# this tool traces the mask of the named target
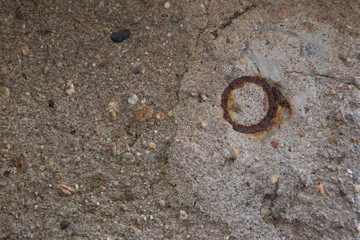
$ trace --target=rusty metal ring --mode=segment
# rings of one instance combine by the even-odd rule
[[[225,89],[221,97],[221,106],[223,110],[224,114],[223,115],[224,119],[230,123],[235,131],[238,131],[243,133],[252,134],[262,132],[268,130],[274,123],[276,115],[278,109],[278,105],[288,108],[291,112],[290,104],[283,96],[279,90],[275,87],[271,87],[267,82],[265,78],[263,78],[256,76],[244,76],[239,78],[232,80]],[[230,113],[228,109],[229,96],[233,90],[243,87],[245,83],[252,83],[257,85],[261,87],[267,96],[268,100],[268,108],[267,112],[265,116],[261,121],[256,124],[249,126],[245,126],[238,123],[233,120]]]

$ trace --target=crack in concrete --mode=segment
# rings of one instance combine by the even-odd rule
[[[216,28],[216,30],[210,33],[214,35],[215,39],[216,38],[219,36],[218,32],[219,28],[221,30],[223,30],[232,24],[234,20],[235,20],[240,17],[247,12],[255,8],[256,8],[256,4],[253,3],[249,6],[245,7],[245,9],[241,11],[235,11],[231,17],[230,17],[223,23],[219,26],[214,28]]]

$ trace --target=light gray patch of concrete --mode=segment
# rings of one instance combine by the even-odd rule
[[[246,20],[237,19],[227,28],[219,32],[219,37],[210,41],[209,32],[202,33],[198,51],[193,56],[187,73],[182,80],[178,104],[173,111],[179,128],[169,151],[169,180],[176,185],[180,201],[189,206],[195,206],[214,217],[219,217],[230,225],[234,236],[240,239],[319,239],[323,237],[331,239],[349,239],[357,236],[356,228],[358,223],[359,201],[357,194],[353,192],[354,184],[359,184],[358,168],[359,147],[357,140],[359,136],[359,105],[353,102],[360,96],[353,79],[360,73],[355,63],[350,67],[344,66],[344,60],[339,59],[339,32],[327,25],[312,20],[312,27],[319,30],[309,31],[300,23],[292,22],[291,18],[282,25],[267,24],[261,25],[255,22],[258,16],[255,10]],[[248,135],[237,132],[223,119],[220,104],[221,95],[230,79],[248,75],[261,75],[279,87],[292,106],[292,115],[281,109],[280,122],[270,131],[257,136]],[[233,148],[240,149],[240,156],[234,160],[231,154]],[[355,40],[346,37],[346,46],[355,48]],[[207,101],[199,101],[196,97],[199,92],[209,97]],[[249,96],[249,103],[259,100],[253,96]],[[207,123],[206,128],[200,124],[204,119]]]

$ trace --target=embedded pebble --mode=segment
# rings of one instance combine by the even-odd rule
[[[140,73],[139,69],[134,69],[133,72],[135,75],[139,74]]]
[[[30,50],[28,45],[25,45],[22,50],[23,55],[27,55],[28,54]]]
[[[158,112],[156,115],[156,119],[160,120],[160,121],[164,119],[165,118],[165,114],[161,112]]]
[[[156,148],[156,144],[152,142],[151,143],[150,141],[149,146],[154,149]]]
[[[301,130],[299,135],[301,136],[299,137],[304,137],[305,135],[305,130]]]
[[[168,115],[168,116],[172,117],[173,115],[173,110],[169,110]]]
[[[119,107],[119,103],[117,101],[111,100],[108,104],[105,109],[105,114],[108,118],[112,120],[116,120],[119,116],[120,112]]]
[[[201,123],[201,125],[204,129],[207,125],[207,123],[204,119]]]
[[[135,120],[138,122],[143,122],[151,118],[153,114],[153,109],[150,107],[145,107],[141,109],[141,110],[137,112],[135,116]]]
[[[10,95],[10,90],[8,88],[4,87],[1,86],[0,89],[0,96],[4,98],[8,98]]]
[[[61,221],[60,224],[60,228],[63,229],[67,229],[69,227],[70,223],[71,222],[65,221]]]
[[[65,90],[67,94],[71,96],[74,92],[75,94],[75,89],[73,84],[69,81],[66,85],[66,90]]]
[[[50,108],[54,108],[55,107],[55,103],[53,99],[50,99],[48,102],[48,104]]]
[[[61,190],[62,190],[63,193],[67,195],[70,195],[75,192],[75,189],[72,187],[62,184],[61,184],[56,187]]]
[[[240,150],[238,148],[234,148],[231,150],[231,154],[233,158],[238,158],[240,155]]]
[[[200,96],[203,101],[206,101],[208,98],[206,94],[202,93],[201,92]]]
[[[57,180],[61,180],[63,176],[63,174],[61,173],[56,173],[55,176],[56,181]]]
[[[168,1],[164,4],[164,8],[169,9],[170,7],[170,3]]]
[[[360,191],[360,185],[354,185],[354,191],[355,193],[359,193]]]
[[[273,141],[275,140],[271,141],[271,145],[274,149],[278,148],[279,144],[275,141]]]
[[[317,192],[321,195],[324,195],[324,191],[323,187],[321,183],[320,183],[316,185],[315,188]]]
[[[128,103],[131,104],[136,104],[138,101],[139,100],[136,94],[131,93],[128,99]]]
[[[188,219],[188,215],[185,210],[180,210],[180,217],[183,221],[184,220]]]
[[[126,30],[121,30],[117,32],[113,32],[110,37],[111,39],[114,43],[118,43],[122,42],[128,38],[129,38],[131,33],[130,32],[128,29],[124,29]]]
[[[122,160],[127,163],[133,163],[135,160],[135,158],[133,154],[129,152],[126,152],[122,154]]]
[[[161,199],[160,201],[159,199],[159,204],[161,207],[165,207],[166,205],[165,201]]]
[[[279,179],[279,176],[277,174],[273,174],[271,177],[271,182],[273,183],[277,183]]]

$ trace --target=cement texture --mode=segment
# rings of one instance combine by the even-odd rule
[[[228,0],[152,1],[143,0],[77,1],[5,0],[0,2],[0,172],[0,239],[295,239],[360,239],[360,177],[359,173],[360,139],[360,4],[357,0],[247,1]],[[265,77],[272,94],[268,95],[261,86],[249,82],[233,91],[228,107],[234,120],[243,126],[252,126],[264,119],[274,99],[277,111],[267,130],[253,134],[236,131],[225,118],[220,98],[231,81],[244,76]]]

